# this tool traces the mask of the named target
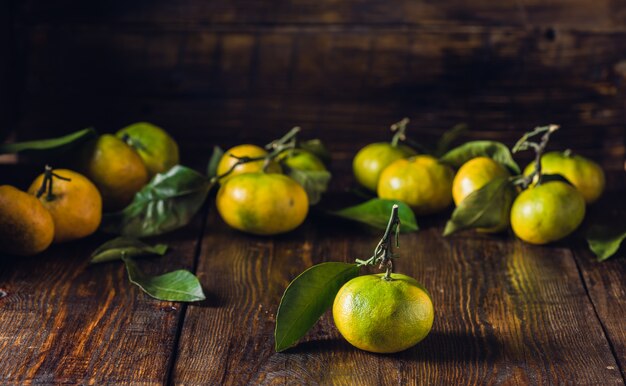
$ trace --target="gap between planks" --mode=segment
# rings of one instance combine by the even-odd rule
[[[614,344],[610,337],[609,332],[598,310],[595,302],[591,294],[580,264],[578,260],[580,258],[585,258],[584,256],[580,256],[571,246],[569,249],[571,257],[573,260],[577,269],[582,285],[598,322],[603,332],[604,337],[616,363],[616,365],[625,384],[626,384],[626,374],[625,370],[622,366],[621,362]]]
[[[189,305],[188,303],[181,303],[181,311],[177,321],[176,331],[172,346],[172,349],[164,379],[165,380],[165,384],[170,385],[174,384],[172,378],[173,372],[178,356],[178,351],[180,339],[185,320],[186,313]],[[201,215],[202,217],[200,229],[196,243],[193,260],[192,273],[196,275],[200,256],[202,251],[203,237],[207,226],[208,218],[210,214],[212,195],[210,191],[206,200],[199,214],[195,215]]]

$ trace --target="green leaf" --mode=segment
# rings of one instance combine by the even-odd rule
[[[471,141],[451,150],[441,157],[440,161],[457,168],[471,159],[482,156],[491,158],[510,169],[515,174],[520,174],[521,172],[519,167],[513,158],[510,151],[507,146],[499,142],[493,141]]]
[[[359,185],[350,188],[349,191],[351,193],[360,199],[365,200],[369,200],[377,197],[376,193],[371,191],[370,190]]]
[[[361,204],[336,211],[330,212],[330,214],[369,225],[378,229],[385,230],[389,221],[389,215],[394,204],[398,205],[399,215],[401,223],[401,232],[409,232],[419,230],[414,213],[408,205],[400,201],[375,198]]]
[[[298,340],[302,338],[332,304],[339,289],[348,281],[358,275],[359,269],[357,265],[337,262],[327,262],[310,267],[290,283],[283,295],[276,315],[275,338],[275,349],[278,353],[296,344]]]
[[[330,153],[326,147],[321,140],[317,139],[310,139],[312,140],[302,141],[298,143],[298,147],[304,150],[308,151],[316,156],[326,164],[330,162],[331,158]]]
[[[595,224],[591,225],[587,232],[586,237],[588,243],[591,250],[597,257],[598,261],[603,261],[614,255],[618,251],[621,244],[626,237],[626,226],[622,222],[621,226],[595,223]]]
[[[187,270],[178,270],[157,276],[148,276],[140,270],[133,259],[128,257],[121,258],[126,264],[129,280],[140,288],[150,296],[159,300],[187,302],[201,301],[206,298],[204,294],[200,283],[196,276]]]
[[[63,149],[72,146],[96,135],[95,129],[91,128],[87,128],[61,137],[55,138],[22,142],[6,144],[0,144],[0,154],[11,153],[16,153],[24,151],[54,151]]]
[[[451,218],[447,223],[444,232],[444,237],[461,230],[475,228],[486,228],[488,229],[508,227],[511,206],[515,195],[515,190],[513,185],[509,179],[505,177],[493,179],[480,189],[473,192],[464,199],[454,211]]]
[[[459,137],[468,131],[469,127],[466,123],[459,123],[443,133],[437,142],[435,154],[436,156],[440,156],[444,154],[448,150],[450,145]]]
[[[208,164],[207,169],[207,175],[211,178],[217,176],[217,169],[220,161],[224,154],[224,151],[218,146],[214,146],[213,151]]]
[[[94,251],[91,256],[90,264],[112,261],[121,259],[123,255],[129,257],[133,257],[145,255],[164,255],[168,248],[166,244],[157,244],[153,246],[144,243],[137,239],[122,236],[108,241],[103,244]]]
[[[120,212],[104,215],[101,227],[102,231],[134,237],[142,237],[162,234],[185,226],[202,206],[212,185],[206,177],[189,168],[178,165],[166,172],[158,174],[140,191],[136,194],[132,203]]]
[[[309,202],[309,205],[315,205],[320,201],[322,194],[326,192],[328,188],[328,183],[330,182],[331,176],[330,172],[326,171],[313,171],[305,170],[289,167],[283,163],[283,167],[285,170],[286,174],[297,182],[303,187],[307,194]]]

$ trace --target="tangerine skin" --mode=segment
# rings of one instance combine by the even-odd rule
[[[511,209],[511,225],[514,232],[520,239],[532,244],[545,244],[562,239],[575,231],[582,222],[585,215],[585,202],[581,193],[572,186],[562,181],[550,181],[537,186],[532,186],[520,193],[515,200]]]
[[[605,174],[601,167],[593,161],[579,155],[572,155],[565,152],[559,152],[555,151],[544,154],[541,159],[542,171],[543,174],[560,174],[575,186],[581,193],[587,204],[595,203],[603,193],[605,186]],[[534,171],[534,163],[530,163],[524,170],[524,175],[528,175]]]
[[[421,215],[433,214],[446,209],[452,203],[452,183],[454,176],[454,172],[449,166],[439,163],[434,157],[426,155],[419,155],[405,159],[398,159],[382,171],[377,190],[379,198],[400,200],[410,206],[416,214]]]
[[[220,176],[228,172],[238,161],[236,158],[230,156],[231,154],[238,157],[249,157],[253,158],[265,156],[269,153],[266,150],[258,146],[250,144],[241,144],[243,145],[238,145],[226,151],[218,164],[217,171],[217,175]],[[222,183],[236,175],[248,173],[254,173],[263,171],[264,160],[244,163],[237,166],[228,175],[221,178],[220,181]],[[282,169],[279,164],[271,160],[266,171],[269,173],[281,173]]]
[[[19,256],[31,256],[42,252],[48,248],[54,239],[54,222],[51,215],[36,197],[9,185],[2,185],[0,189],[0,251],[6,253]]]
[[[225,222],[230,226],[241,231],[258,235],[272,235],[289,232],[303,223],[308,213],[309,204],[306,192],[296,181],[282,174],[271,174],[259,172],[236,175],[226,180],[218,190],[216,202],[218,211]]]
[[[179,147],[175,140],[162,128],[147,122],[137,122],[122,129],[117,132],[116,136],[123,140],[127,135],[133,142],[137,142],[141,145],[133,147],[142,159],[147,169],[150,179],[159,173],[163,173],[179,163]]]
[[[468,195],[477,190],[478,190],[491,181],[499,177],[509,177],[510,175],[506,168],[492,159],[487,157],[477,157],[468,161],[461,166],[455,176],[453,182],[452,191],[454,203],[458,206]]]
[[[93,234],[99,227],[102,216],[102,198],[96,186],[84,176],[76,172],[65,169],[55,169],[54,173],[62,177],[69,178],[69,182],[53,176],[53,196],[51,200],[47,199],[48,193],[47,189],[39,198],[39,202],[51,213],[55,225],[54,242],[59,243],[80,239]],[[41,186],[44,179],[44,174],[40,174],[32,183],[28,190],[29,194],[36,195]]]
[[[396,160],[408,157],[416,154],[414,150],[407,146],[401,144],[395,147],[389,143],[385,142],[380,142],[367,145],[358,152],[353,160],[353,172],[359,184],[372,191],[376,191],[379,179],[381,174],[384,169]]]
[[[413,346],[425,338],[431,330],[434,319],[434,307],[429,293],[414,279],[405,275],[392,273],[391,280],[384,279],[384,274],[366,275],[357,277],[347,282],[339,291],[333,303],[333,318],[336,326],[344,338],[355,347],[367,351],[378,353],[393,353],[405,350]]]
[[[281,153],[277,158],[278,161],[287,165],[288,167],[306,171],[325,171],[327,170],[323,162],[315,155],[305,150],[299,149],[293,149]]]
[[[80,159],[79,170],[96,185],[102,197],[105,211],[116,211],[122,209],[131,203],[136,193],[144,187],[149,181],[148,171],[141,157],[132,147],[113,135],[105,134],[87,144],[82,150]]]

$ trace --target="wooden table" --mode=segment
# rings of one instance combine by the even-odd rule
[[[159,239],[171,245],[171,252],[161,258],[147,258],[139,264],[152,274],[184,267],[198,274],[208,299],[195,305],[156,301],[128,282],[123,264],[117,262],[88,266],[88,254],[108,237],[98,234],[83,241],[53,247],[38,258],[0,260],[0,383],[163,384],[505,384],[624,384],[626,373],[626,260],[620,257],[598,264],[582,243],[572,241],[548,246],[531,246],[511,237],[483,235],[467,232],[447,238],[441,236],[445,215],[420,220],[421,231],[402,236],[397,271],[413,276],[431,291],[437,315],[431,334],[416,347],[395,355],[377,355],[355,349],[340,337],[328,312],[298,346],[283,353],[275,353],[273,334],[277,304],[288,283],[308,266],[325,261],[351,261],[369,256],[380,235],[347,222],[329,220],[315,211],[301,228],[289,234],[275,237],[254,237],[227,228],[210,204],[189,226]],[[351,183],[344,159],[334,165],[341,165],[327,201],[337,197]],[[14,181],[22,186],[33,177],[15,165],[0,168],[3,182]],[[623,202],[623,191],[613,191],[607,199]]]

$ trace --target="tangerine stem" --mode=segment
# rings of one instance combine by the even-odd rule
[[[386,264],[386,272],[384,278],[386,280],[391,280],[391,274],[393,271],[393,263],[392,259],[395,257],[392,252],[393,246],[392,242],[393,238],[391,236],[393,231],[395,235],[396,247],[399,246],[398,234],[400,225],[399,213],[399,208],[397,204],[393,204],[391,214],[387,227],[379,245],[384,245],[384,249],[380,261],[379,270]]]
[[[44,174],[44,178],[41,185],[36,194],[36,197],[39,198],[47,191],[46,200],[50,201],[54,200],[53,187],[53,179],[56,178],[66,181],[71,181],[70,178],[63,177],[53,172],[53,168],[46,164]]]
[[[551,124],[546,126],[538,127],[531,131],[523,135],[513,148],[512,152],[515,153],[532,148],[535,152],[535,158],[534,162],[535,166],[533,172],[521,180],[524,189],[528,187],[535,179],[538,186],[542,181],[542,171],[541,158],[544,153],[550,138],[550,135],[559,129],[559,125]],[[530,138],[540,134],[542,134],[540,142],[534,142],[529,140]]]
[[[287,144],[289,142],[298,140],[297,139],[297,135],[300,131],[302,129],[298,126],[295,126],[288,132],[282,137],[269,143],[264,147],[268,150],[269,150],[278,148],[279,146]]]
[[[377,245],[372,256],[366,260],[357,259],[356,261],[359,266],[379,264],[379,270],[386,266],[386,272],[383,279],[388,280],[392,280],[391,275],[393,272],[393,264],[392,259],[397,258],[393,253],[393,240],[395,239],[396,248],[399,247],[399,243],[398,236],[401,223],[399,218],[398,205],[394,204],[392,208],[390,218],[384,234],[383,236]],[[393,233],[395,237],[391,237]]]
[[[121,140],[130,146],[137,150],[141,150],[150,153],[150,152],[141,142],[134,139],[127,133],[123,133]]]
[[[264,156],[252,157],[245,156],[241,157],[229,154],[230,157],[237,159],[237,162],[230,167],[227,171],[220,175],[214,176],[211,180],[212,184],[229,175],[234,171],[236,167],[242,164],[264,160],[265,161],[261,170],[266,171],[269,165],[271,160],[275,158],[283,152],[296,147],[296,134],[300,131],[300,127],[294,127],[289,132],[279,139],[271,142],[265,148],[272,151],[265,155]]]
[[[401,120],[391,125],[390,129],[394,134],[391,141],[391,145],[394,147],[398,147],[399,141],[406,141],[406,136],[405,132],[408,124],[411,121],[406,117]]]

